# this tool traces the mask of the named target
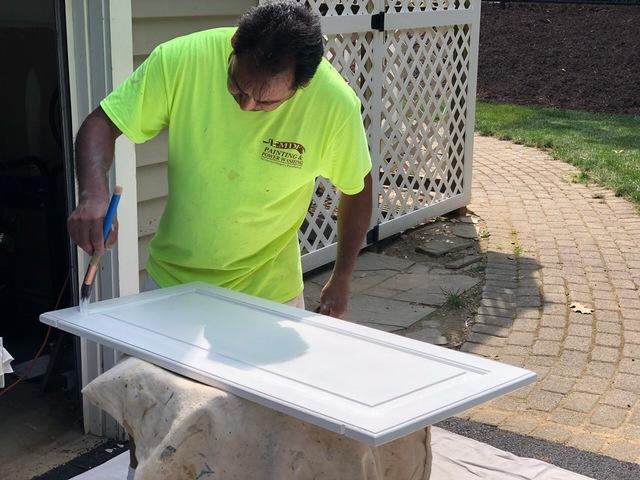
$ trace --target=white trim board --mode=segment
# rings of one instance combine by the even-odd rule
[[[371,445],[379,445],[398,438],[476,405],[534,382],[536,374],[526,370],[354,324],[201,283],[193,283],[91,304],[87,314],[81,314],[76,307],[42,314],[42,322],[140,358],[172,371]]]

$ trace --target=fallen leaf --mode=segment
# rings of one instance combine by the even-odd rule
[[[593,313],[593,309],[589,308],[582,304],[575,302],[570,305],[570,308],[575,312],[577,312],[583,314],[589,314]]]

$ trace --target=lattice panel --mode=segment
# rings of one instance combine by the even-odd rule
[[[320,13],[323,16],[340,16],[359,15],[375,13],[377,0],[308,0],[303,2]]]
[[[386,0],[386,11],[393,12],[403,12],[426,11],[462,10],[470,8],[471,4],[471,0]]]
[[[386,55],[383,61],[384,74],[382,106],[382,128],[383,136],[381,149],[379,222],[387,221],[462,193],[466,119],[466,98],[468,87],[470,30],[468,24],[442,27],[433,27],[418,31],[405,30],[387,33],[385,40]]]
[[[373,121],[372,115],[373,93],[373,47],[372,42],[373,32],[366,33],[342,34],[325,36],[325,55],[359,96],[362,104],[362,115],[364,124],[368,131]]]
[[[408,224],[401,218],[418,210],[425,212],[411,219],[428,218],[434,210],[429,208],[444,201],[453,208],[466,198],[470,186],[465,184],[465,148],[468,112],[473,115],[475,83],[469,83],[469,74],[475,74],[477,62],[477,45],[471,45],[472,37],[476,42],[479,23],[478,0],[409,0],[297,0],[317,11],[324,17],[323,24],[332,34],[325,36],[325,55],[361,98],[363,122],[366,128],[375,169],[379,170],[378,184],[373,186],[378,193],[378,208],[373,213],[374,222],[385,226],[385,236]],[[339,194],[329,181],[320,178],[316,181],[314,195],[299,234],[301,252],[316,265],[332,261],[330,250],[319,251],[337,241],[337,205]],[[393,23],[399,30],[374,31],[362,32],[362,16],[374,14],[381,10],[396,16]],[[422,12],[445,12],[453,25],[434,27]],[[417,13],[423,26],[416,30],[410,13]],[[473,35],[468,20],[468,10],[473,12]],[[440,15],[434,22],[443,21]]]
[[[319,177],[316,181],[314,194],[311,201],[307,215],[298,234],[302,256],[334,243],[337,241],[337,208],[339,195],[331,183],[326,179]]]
[[[362,103],[362,111],[363,121],[368,133],[369,141],[372,141],[371,137],[373,90],[372,53],[372,43],[373,33],[326,35],[325,55],[348,82],[358,95]],[[336,212],[339,195],[331,183],[324,179],[319,179],[316,183],[316,188],[309,212],[299,234],[302,254],[311,252],[332,244],[336,241],[337,231]]]
[[[373,32],[366,33],[353,33],[330,35],[325,35],[325,55],[328,59],[357,93],[362,103],[362,112],[363,120],[371,142],[370,129],[372,122],[373,83],[372,62],[372,46]],[[315,191],[307,215],[299,232],[299,238],[302,255],[308,254],[335,243],[337,239],[337,210],[339,194],[331,183],[325,179],[318,178],[315,185]],[[331,0],[325,1],[309,0],[304,3],[317,11],[324,17],[347,17],[357,15],[368,15],[377,11],[377,7],[381,4],[381,0]]]

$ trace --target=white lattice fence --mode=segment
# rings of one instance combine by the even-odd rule
[[[416,225],[423,221],[467,205],[470,201],[471,183],[471,167],[475,106],[480,0],[309,0],[304,2],[321,14],[326,56],[354,89],[361,99],[363,120],[368,136],[374,171],[374,209],[368,243],[373,242]],[[335,259],[337,230],[336,211],[339,195],[327,180],[318,179],[313,200],[299,235],[305,272]]]
[[[378,140],[375,126],[379,124],[380,114],[380,96],[375,93],[381,91],[381,76],[374,73],[381,71],[381,61],[382,39],[378,32],[371,31],[371,15],[379,11],[382,2],[378,0],[367,0],[345,1],[309,1],[310,6],[320,12],[323,17],[322,26],[325,37],[325,55],[349,83],[361,99],[363,122],[367,130],[369,143],[375,155],[374,146]],[[316,181],[315,192],[308,214],[299,233],[303,265],[305,271],[330,262],[335,258],[337,234],[337,209],[339,194],[327,179],[320,178]]]
[[[436,27],[423,31],[397,31],[386,35],[385,46],[388,53],[383,66],[385,73],[382,98],[382,142],[380,172],[381,181],[379,223],[389,221],[463,193],[463,177],[467,82],[469,75],[469,60],[468,49],[459,47],[469,45],[469,28]]]

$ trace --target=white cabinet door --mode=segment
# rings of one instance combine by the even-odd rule
[[[220,388],[279,411],[373,445],[382,444],[444,419],[456,413],[533,382],[536,374],[526,370],[283,305],[201,283],[193,283],[92,304],[84,315],[74,308],[42,314],[41,321],[77,335],[112,347],[198,381]]]

